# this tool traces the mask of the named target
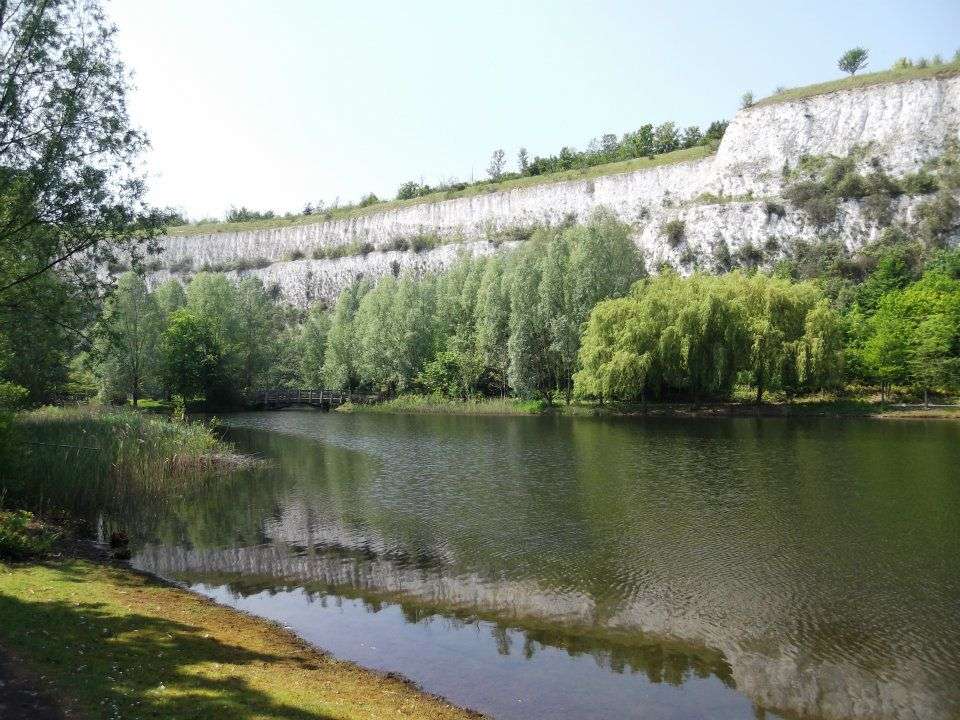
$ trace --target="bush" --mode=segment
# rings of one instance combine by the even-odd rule
[[[863,177],[857,173],[853,172],[848,172],[839,179],[834,190],[840,198],[847,199],[859,199],[865,196],[868,192],[867,183]]]
[[[665,223],[661,229],[662,234],[664,235],[671,249],[675,249],[683,242],[685,235],[685,221],[678,219],[674,219]]]
[[[32,513],[22,510],[10,512],[0,511],[0,558],[15,560],[21,560],[37,557],[42,557],[48,553],[59,534],[46,525],[35,520]]]
[[[837,202],[835,198],[828,196],[818,196],[810,199],[803,205],[802,209],[817,226],[822,227],[835,222],[838,208]]]
[[[363,196],[359,202],[357,207],[363,208],[371,206],[380,202],[379,198],[373,193],[368,194]]]
[[[941,191],[936,197],[920,206],[917,210],[917,214],[919,221],[919,228],[921,236],[929,246],[940,247],[947,237],[955,228],[955,223],[960,208],[955,198],[948,191]]]
[[[786,209],[782,204],[771,201],[765,201],[764,208],[769,222],[775,216],[778,220],[784,218],[786,214]]]
[[[923,169],[918,172],[905,176],[901,182],[902,187],[905,192],[911,195],[922,195],[935,193],[940,188],[939,183],[936,177]]]
[[[284,261],[296,261],[304,259],[305,255],[301,249],[294,249],[287,252],[284,256]]]

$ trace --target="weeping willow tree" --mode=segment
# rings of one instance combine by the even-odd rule
[[[728,397],[739,377],[748,377],[759,403],[768,389],[780,389],[792,392],[835,386],[841,382],[843,338],[839,316],[830,308],[818,286],[765,276],[734,273],[718,277],[698,274],[686,279],[670,272],[636,284],[626,297],[601,302],[595,307],[586,326],[580,350],[580,369],[574,377],[578,396],[644,401],[651,396],[688,395],[694,397]]]

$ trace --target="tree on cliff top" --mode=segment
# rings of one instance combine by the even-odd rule
[[[493,152],[487,171],[492,180],[497,181],[503,174],[505,163],[505,154],[502,149],[498,149]]]
[[[867,66],[869,51],[861,47],[856,47],[845,52],[838,61],[838,68],[851,75]]]

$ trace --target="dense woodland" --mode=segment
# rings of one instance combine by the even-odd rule
[[[34,403],[66,388],[99,395],[106,402],[182,396],[225,407],[238,402],[245,390],[262,387],[326,387],[394,395],[413,392],[463,399],[512,395],[553,403],[578,398],[597,401],[702,400],[730,398],[738,388],[749,388],[756,400],[859,386],[895,387],[916,393],[953,392],[960,384],[960,250],[925,245],[898,227],[854,257],[833,257],[836,245],[798,246],[768,271],[738,268],[724,273],[696,272],[686,278],[667,266],[650,275],[627,227],[602,210],[583,224],[539,228],[530,240],[506,254],[466,257],[446,272],[420,277],[404,276],[357,280],[330,308],[319,302],[304,312],[283,304],[253,276],[234,281],[224,274],[200,272],[184,286],[173,278],[149,292],[142,276],[125,272],[89,332],[92,345],[73,356],[56,346],[60,334],[48,334],[49,353],[33,353],[34,363],[21,379],[8,370],[8,379],[28,384]]]

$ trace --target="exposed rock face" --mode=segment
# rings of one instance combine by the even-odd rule
[[[803,155],[843,155],[861,146],[894,178],[916,170],[925,162],[941,154],[950,138],[960,139],[960,78],[911,81],[832,93],[802,100],[762,105],[740,112],[732,121],[716,154],[704,159],[586,180],[557,182],[431,203],[424,203],[347,218],[285,228],[167,237],[161,261],[165,267],[196,270],[246,259],[266,266],[246,271],[277,285],[285,299],[301,306],[320,298],[330,300],[360,272],[375,277],[407,268],[424,271],[440,269],[455,261],[462,249],[472,253],[493,252],[492,235],[507,228],[562,221],[572,215],[582,219],[597,207],[607,207],[635,228],[635,239],[652,264],[706,255],[721,240],[734,252],[746,243],[764,247],[786,239],[810,239],[822,233],[836,236],[852,249],[875,237],[879,228],[865,217],[859,202],[845,202],[833,225],[817,228],[799,211],[788,209],[784,215],[768,212],[768,202],[782,203],[783,165],[794,166]],[[376,252],[335,260],[283,260],[299,253],[309,259],[314,251],[360,241],[384,247],[394,239],[429,232],[450,240],[450,244],[425,253]],[[669,247],[661,228],[671,219],[683,220],[686,232],[683,250]],[[895,218],[909,219],[921,198],[902,198],[895,206]],[[150,278],[155,281],[167,276],[161,269]]]

